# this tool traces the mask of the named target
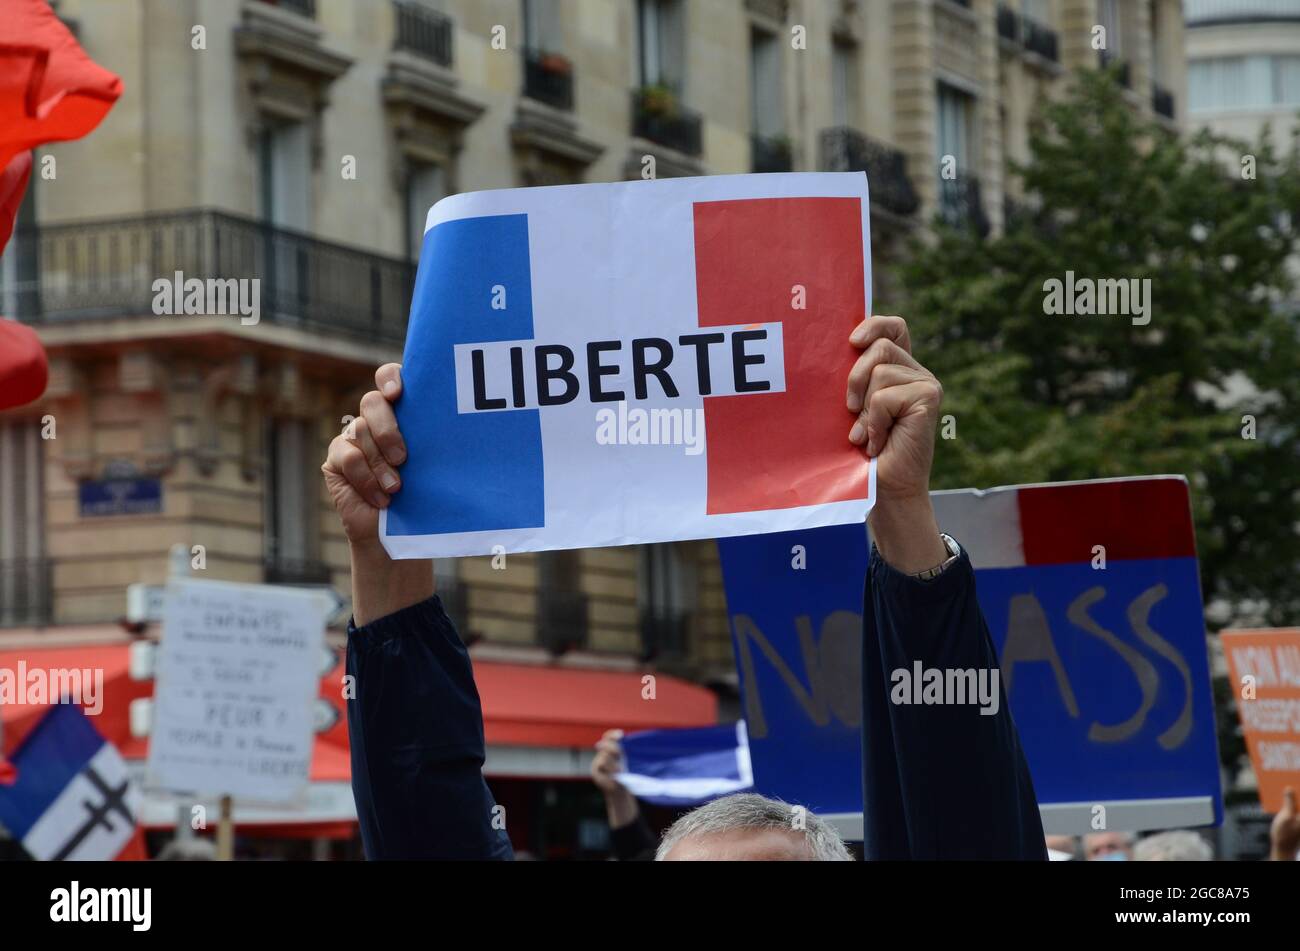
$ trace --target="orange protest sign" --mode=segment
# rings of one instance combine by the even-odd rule
[[[1290,785],[1300,790],[1300,629],[1222,631],[1222,642],[1231,673],[1239,716],[1258,783],[1260,802],[1266,812],[1275,813],[1281,809],[1283,789]]]

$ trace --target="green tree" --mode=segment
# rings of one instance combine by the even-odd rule
[[[1266,138],[1251,146],[1200,133],[1184,139],[1134,111],[1113,75],[1090,71],[1077,74],[1066,97],[1044,104],[1032,127],[1029,163],[1014,170],[1024,183],[1027,210],[1012,214],[1004,233],[982,239],[975,230],[943,226],[917,247],[902,275],[918,353],[945,383],[945,411],[956,418],[957,439],[938,439],[935,480],[943,488],[1169,473],[1185,474],[1190,480],[1205,600],[1260,604],[1268,624],[1300,624],[1300,347],[1291,267],[1300,248],[1300,157],[1295,142],[1280,156]],[[1092,279],[1151,279],[1150,322],[1142,327],[1125,316],[1056,316],[1045,313],[1045,283],[1069,272]],[[1242,438],[1245,415],[1254,417],[1257,439]]]

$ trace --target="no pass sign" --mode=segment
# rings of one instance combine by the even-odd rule
[[[381,518],[381,537],[393,557],[435,557],[655,542],[795,529],[862,521],[873,499],[874,464],[847,440],[846,377],[857,355],[847,335],[871,311],[867,182],[863,174],[789,174],[537,188],[459,195],[442,201],[429,213],[404,357],[404,393],[396,412],[409,451],[401,490]]]

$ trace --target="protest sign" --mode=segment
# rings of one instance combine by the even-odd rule
[[[318,691],[318,670],[324,635],[324,606],[317,592],[269,586],[186,580],[168,582],[157,670],[153,734],[150,742],[146,786],[171,792],[233,796],[265,802],[292,802],[306,793],[313,750],[313,710]]]
[[[975,567],[978,598],[1001,660],[1002,676],[1048,833],[1075,834],[1093,830],[1098,805],[1105,808],[1106,829],[1151,829],[1216,823],[1222,814],[1217,744],[1197,563],[1186,482],[1178,476],[932,493],[940,526],[966,548]],[[861,525],[854,525],[719,541],[757,790],[842,818],[847,829],[861,812],[861,609],[870,540]]]
[[[1266,812],[1275,813],[1282,809],[1283,789],[1290,786],[1300,790],[1300,630],[1293,629],[1223,631],[1220,636],[1231,674],[1237,709],[1258,785],[1260,803]]]
[[[534,188],[457,195],[441,201],[429,214],[403,361],[404,392],[395,410],[408,450],[401,490],[380,517],[381,539],[393,558],[441,557],[670,541],[860,522],[873,500],[874,465],[846,438],[853,419],[844,406],[847,374],[858,354],[847,337],[870,310],[869,212],[866,176],[846,173],[736,176]]]

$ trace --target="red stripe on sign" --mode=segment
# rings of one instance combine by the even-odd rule
[[[709,397],[704,400],[709,514],[775,509],[867,498],[868,468],[862,451],[847,441],[853,419],[845,407],[846,377],[858,354],[847,338],[866,313],[861,202],[856,198],[795,198],[702,202],[693,206],[699,323],[701,327],[783,323],[785,392]]]
[[[1187,485],[1182,479],[1142,479],[1027,488],[1019,489],[1018,496],[1026,565],[1086,562],[1094,559],[1094,546],[1104,546],[1107,561],[1195,556],[1195,540]]]

